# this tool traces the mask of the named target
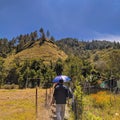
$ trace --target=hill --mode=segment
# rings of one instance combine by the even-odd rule
[[[91,53],[89,59],[90,63],[94,65],[96,68],[97,69],[101,70],[104,74],[104,70],[107,70],[109,67],[111,71],[112,69],[113,71],[118,70],[117,72],[119,73],[120,63],[119,65],[120,53],[120,49],[114,49],[110,48],[112,49],[97,50],[93,52],[93,50]]]
[[[80,59],[89,61],[90,65],[96,70],[100,72],[100,73],[104,75],[106,73],[107,78],[111,76],[118,77],[119,79],[120,72],[119,74],[120,68],[119,60],[120,58],[120,43],[113,42],[107,41],[99,41],[95,40],[88,42],[90,41],[84,42],[86,41],[78,41],[77,39],[68,38],[64,39],[58,40],[56,44],[60,46],[63,51],[69,55],[71,54],[75,56],[78,56]]]
[[[68,57],[67,56],[62,50],[60,50],[58,46],[52,42],[48,40],[46,40],[41,44],[40,45],[40,41],[37,41],[30,45],[25,49],[21,51],[16,54],[9,55],[5,60],[5,62],[7,65],[14,60],[18,58],[21,60],[30,59],[41,59],[45,61],[46,62],[52,61],[55,62],[58,58],[62,58],[60,59],[64,60]]]
[[[88,54],[92,51],[97,51],[95,50],[100,51],[104,51],[106,49],[120,49],[120,43],[118,42],[112,42],[104,40],[102,41],[97,40],[89,41],[80,41],[76,39],[70,38],[66,38],[56,41],[56,43],[65,53],[69,55],[70,54],[71,54],[81,57],[85,58],[91,56]]]

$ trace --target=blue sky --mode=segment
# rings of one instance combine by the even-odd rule
[[[26,34],[37,30],[38,32],[41,27],[46,31],[49,30],[51,35],[55,37],[55,39],[59,39],[69,37],[76,38],[80,40],[94,40],[92,39],[105,40],[103,39],[114,41],[114,40],[119,41],[120,41],[120,0],[0,0],[0,38],[6,38],[11,39],[21,34]]]

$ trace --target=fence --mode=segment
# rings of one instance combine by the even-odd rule
[[[9,119],[12,118],[12,120],[16,120],[16,118],[14,118],[14,114],[17,118],[18,116],[18,120],[23,119],[27,120],[29,117],[29,120],[42,119],[44,120],[45,115],[41,113],[44,111],[49,112],[45,114],[52,115],[53,112],[53,116],[52,117],[54,117],[55,109],[54,107],[52,111],[51,112],[49,108],[48,110],[48,105],[50,101],[53,90],[51,87],[49,88],[46,87],[44,90],[44,94],[37,86],[35,89],[26,89],[15,91],[17,90],[10,90],[12,91],[4,90],[0,90],[0,114],[1,118],[0,119],[3,120],[8,118]],[[93,115],[100,116],[102,119],[105,114],[106,113],[101,113],[100,115],[99,111],[91,109],[93,107],[91,103],[88,102],[90,101],[86,101],[86,103],[84,103],[84,98],[85,98],[87,94],[88,96],[92,94],[92,93],[96,93],[100,91],[106,91],[106,89],[104,87],[103,89],[98,87],[92,86],[88,83],[87,83],[82,87],[83,93],[83,94],[81,97],[81,101],[77,101],[79,100],[76,98],[73,99],[71,106],[75,116],[75,120],[85,120],[85,116],[86,118],[92,114]],[[116,97],[120,94],[116,94],[116,92],[115,91],[111,91],[111,89],[107,89],[108,93],[109,91],[111,96],[110,95],[111,102],[116,108],[115,113],[116,115],[120,114],[119,111],[119,105],[115,105],[118,104],[118,99],[120,98]],[[15,115],[17,111],[18,115],[19,116]],[[42,108],[42,110],[40,110],[40,108],[41,106]],[[20,116],[22,117],[24,118],[20,118]],[[44,98],[45,100],[45,101],[43,100]],[[42,107],[41,104],[40,103],[42,103]],[[112,107],[109,108],[112,109]],[[102,100],[104,97],[103,95],[103,97]],[[5,109],[8,108],[10,109]],[[51,82],[50,84],[52,84]],[[118,91],[117,93],[119,93]],[[42,93],[42,95],[40,94]],[[111,114],[113,114],[112,112]],[[50,118],[50,116],[48,117]],[[84,105],[85,104],[87,105]],[[9,117],[10,115],[10,118]]]
[[[1,89],[0,92],[0,120],[6,120],[4,119],[15,120],[50,120],[50,118],[52,114],[50,109],[47,105],[49,104],[50,96],[51,89],[47,89],[47,99],[45,99],[46,97],[46,89],[42,89],[38,87],[37,88],[29,89],[15,89],[9,90]]]

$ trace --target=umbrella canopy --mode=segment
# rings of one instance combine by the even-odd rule
[[[69,82],[71,79],[71,78],[65,75],[58,75],[60,76],[56,76],[53,80],[52,82],[59,82],[60,78],[61,79],[65,82]]]

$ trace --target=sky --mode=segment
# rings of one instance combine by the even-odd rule
[[[6,38],[10,40],[14,37],[18,36],[21,34],[28,34],[35,31],[36,29],[38,32],[41,27],[46,31],[49,30],[51,36],[53,36],[57,40],[68,37],[71,38],[75,38],[79,40],[103,40],[116,41],[120,41],[120,0],[0,0],[0,38]]]

